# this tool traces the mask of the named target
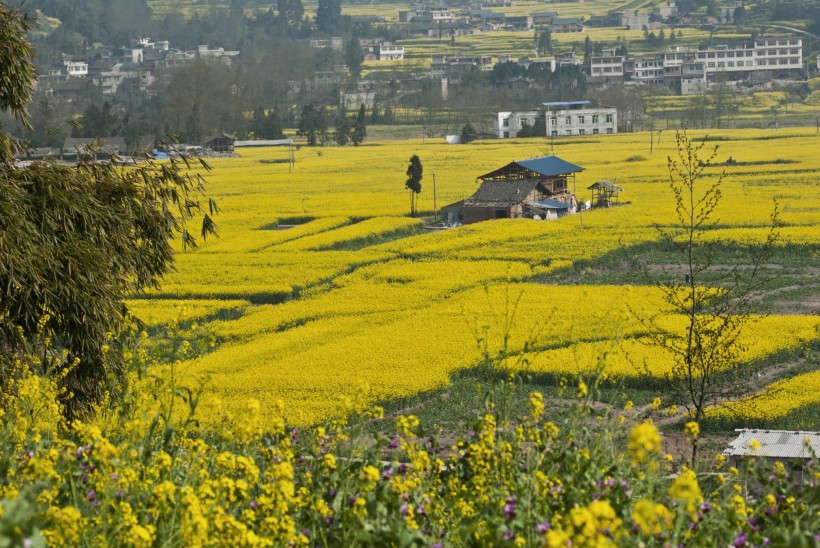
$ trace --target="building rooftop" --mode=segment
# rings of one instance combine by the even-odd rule
[[[722,453],[727,456],[757,456],[775,458],[792,458],[809,459],[820,455],[820,432],[802,431],[770,430],[741,429],[735,431],[740,434]],[[759,447],[755,448],[756,444],[753,440],[759,443]]]

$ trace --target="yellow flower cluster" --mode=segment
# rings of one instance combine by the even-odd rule
[[[656,240],[655,225],[669,226],[675,215],[672,200],[658,200],[659,180],[665,179],[667,154],[673,153],[674,140],[665,133],[652,156],[646,155],[645,136],[630,134],[607,136],[604,155],[600,136],[562,144],[561,156],[585,167],[575,190],[584,201],[588,184],[622,172],[629,175],[624,196],[634,205],[591,211],[550,222],[500,220],[439,231],[419,231],[420,220],[407,218],[407,195],[401,181],[410,148],[423,146],[425,173],[437,173],[437,206],[466,197],[476,189],[474,177],[514,160],[543,154],[543,140],[490,141],[457,150],[443,143],[393,142],[373,146],[298,150],[294,173],[270,159],[282,157],[279,149],[243,149],[240,159],[215,159],[208,186],[223,210],[219,217],[222,238],[204,243],[199,252],[179,254],[176,268],[152,300],[133,299],[130,307],[153,323],[214,317],[207,327],[225,344],[211,354],[181,367],[189,387],[210,375],[210,391],[221,398],[229,412],[240,411],[246,398],[259,399],[263,416],[276,400],[287,400],[287,420],[307,425],[333,414],[339,394],[355,390],[353,378],[370,382],[368,401],[403,397],[444,385],[453,371],[474,366],[488,353],[497,357],[503,345],[505,313],[515,308],[512,336],[498,366],[562,377],[604,368],[611,377],[663,376],[673,365],[672,357],[642,339],[642,330],[627,309],[662,312],[662,302],[653,288],[617,286],[554,286],[526,282],[584,261],[594,261],[623,247]],[[760,241],[771,206],[772,187],[776,185],[783,212],[782,242],[804,247],[820,244],[815,228],[820,221],[820,196],[805,189],[812,188],[807,174],[820,168],[817,157],[806,143],[815,136],[807,129],[779,131],[773,148],[767,130],[718,131],[737,164],[729,165],[719,212],[722,226],[707,237],[741,243]],[[741,363],[762,358],[817,338],[817,317],[775,316],[754,321],[743,335]],[[819,401],[808,388],[796,398],[772,398],[767,417]],[[432,213],[433,201],[427,176],[418,206],[423,213]],[[790,164],[775,162],[788,149]],[[679,317],[663,320],[673,326],[681,324]],[[292,225],[292,229],[272,230],[278,225]],[[638,154],[645,160],[626,162]],[[175,299],[186,308],[177,312]]]

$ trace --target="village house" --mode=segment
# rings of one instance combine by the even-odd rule
[[[734,467],[741,468],[746,461],[753,459],[764,459],[771,463],[778,462],[784,464],[798,482],[803,482],[803,471],[810,461],[820,455],[820,432],[775,430],[737,429],[738,437],[730,443],[723,453]]]
[[[567,162],[555,155],[527,160],[515,161],[479,177],[481,184],[477,191],[470,197],[442,208],[442,220],[447,224],[467,224],[494,219],[511,219],[518,218],[549,219],[556,218],[576,210],[577,204],[575,196],[570,190],[570,186],[575,187],[575,174],[581,171],[585,168]]]
[[[214,152],[230,152],[234,151],[235,143],[236,140],[234,136],[228,134],[223,132],[223,133],[217,135],[206,137],[203,143],[203,147]]]

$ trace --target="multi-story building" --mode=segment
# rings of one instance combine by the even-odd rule
[[[500,138],[512,138],[517,137],[519,132],[526,127],[532,128],[538,125],[544,129],[544,136],[561,136],[603,134],[610,134],[617,133],[617,109],[610,107],[594,107],[590,101],[572,101],[568,102],[555,102],[543,103],[541,109],[526,111],[509,111],[496,113],[494,124],[494,133]]]
[[[474,56],[466,57],[444,56],[432,56],[431,63],[430,77],[435,79],[448,78],[451,83],[458,83],[461,74],[476,67],[480,70],[488,71],[492,69],[493,65],[491,56]]]
[[[664,84],[664,58],[663,54],[641,54],[632,59],[625,61],[624,72],[633,81],[645,84]]]
[[[622,55],[616,55],[614,50],[604,50],[600,56],[594,56],[590,58],[590,66],[589,68],[590,80],[595,83],[612,83],[623,82],[624,76],[624,65],[625,57]]]
[[[737,75],[750,72],[761,71],[781,72],[801,69],[803,61],[802,52],[802,39],[795,37],[762,37],[749,42],[732,45],[720,45],[713,48],[703,48],[692,52],[694,58],[705,63],[706,76],[713,80],[717,75]]]
[[[680,68],[680,93],[683,95],[696,95],[705,92],[706,88],[706,77],[705,64],[701,61],[687,61],[682,64]]]

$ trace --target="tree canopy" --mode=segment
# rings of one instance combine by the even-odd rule
[[[133,167],[116,166],[113,161],[99,162],[81,157],[77,165],[65,165],[50,161],[21,166],[14,164],[12,139],[0,130],[0,324],[0,385],[13,376],[15,359],[31,352],[41,356],[42,373],[56,373],[65,385],[65,399],[71,412],[107,393],[116,392],[125,367],[119,334],[128,314],[122,298],[157,285],[173,265],[172,239],[179,235],[186,247],[196,247],[196,238],[186,230],[186,222],[202,213],[201,238],[217,233],[211,217],[217,209],[210,199],[205,212],[203,179],[184,158],[161,164],[148,161]],[[22,12],[0,5],[0,107],[27,121],[26,105],[32,94],[35,76],[33,53],[25,37],[32,23]]]

